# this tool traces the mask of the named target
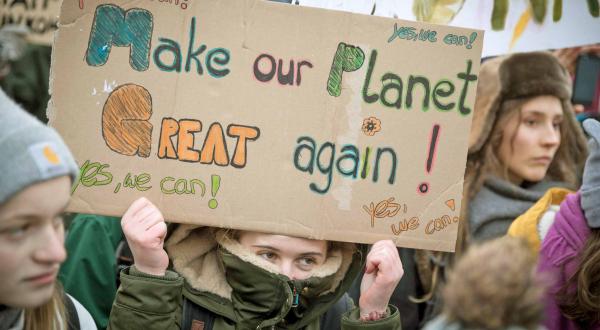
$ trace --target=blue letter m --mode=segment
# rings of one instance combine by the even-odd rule
[[[131,9],[126,11],[119,7],[111,4],[97,6],[88,46],[86,53],[86,62],[92,66],[103,66],[107,61],[113,44],[120,47],[130,46],[130,64],[132,68],[138,71],[144,71],[148,69],[149,63],[150,47],[153,25],[153,19],[152,15],[149,11],[137,8]]]

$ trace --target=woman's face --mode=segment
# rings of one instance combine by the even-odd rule
[[[537,182],[544,178],[559,146],[561,141],[560,125],[563,119],[562,103],[558,97],[547,95],[535,97],[524,103],[519,116],[514,116],[508,122],[503,132],[499,152],[500,161],[508,168],[510,181],[518,185],[524,181]]]
[[[61,216],[69,200],[70,194],[70,177],[65,176],[32,185],[22,191],[0,206],[0,305],[22,308],[29,308],[41,305],[51,298],[60,264],[66,259],[66,253],[64,247],[64,230]]]
[[[323,264],[327,257],[327,241],[320,240],[316,240],[280,235],[267,234],[248,231],[240,231],[239,240],[240,244],[248,249],[256,255],[278,266],[281,274],[285,275],[293,280],[300,280],[308,278],[312,269]]]

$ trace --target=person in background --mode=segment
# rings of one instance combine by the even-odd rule
[[[581,171],[586,155],[586,141],[580,126],[575,117],[571,104],[571,80],[565,69],[550,52],[516,53],[482,63],[478,84],[478,92],[470,138],[464,186],[462,211],[456,250],[456,254],[446,254],[427,251],[417,251],[418,273],[426,293],[423,299],[427,301],[426,319],[439,314],[442,306],[438,285],[445,281],[445,273],[466,250],[471,241],[482,241],[504,236],[515,219],[525,212],[541,198],[548,189],[555,187],[577,189]]]
[[[131,264],[132,260],[120,260],[126,257],[124,253],[128,250],[126,246],[120,224],[120,218],[87,214],[77,214],[69,226],[65,242],[65,246],[68,253],[67,259],[61,266],[59,273],[59,278],[64,287],[64,290],[80,302],[91,314],[96,324],[99,329],[107,329],[110,312],[118,286],[118,276],[120,264]]]
[[[548,329],[600,329],[600,166],[600,123],[592,118],[583,122],[584,127],[589,136],[589,145],[590,154],[587,159],[583,175],[583,182],[581,188],[577,193],[568,195],[561,205],[553,224],[543,241],[539,257],[538,272],[549,277],[551,285],[546,297],[545,324]]]
[[[600,76],[593,77],[593,72],[584,72],[591,76],[589,81],[581,80],[577,81],[579,77],[577,77],[578,65],[580,63],[578,60],[580,56],[587,55],[598,57],[600,57],[600,44],[592,44],[588,45],[559,49],[558,49],[553,52],[559,60],[567,69],[570,75],[574,81],[574,85],[580,84],[582,83],[589,86],[581,86],[584,90],[588,90],[594,93],[593,97],[597,99],[591,101],[589,104],[578,104],[574,101],[573,107],[579,121],[581,122],[587,118],[599,118],[600,112],[599,106],[600,88]],[[585,68],[581,70],[586,70],[590,68]],[[574,92],[577,87],[574,86]]]
[[[0,329],[20,330],[25,329],[96,329],[91,316],[79,302],[64,293],[56,278],[59,266],[67,258],[64,246],[64,230],[61,216],[69,201],[71,186],[77,177],[78,168],[70,152],[56,132],[22,110],[0,90],[0,152],[3,156],[0,160],[0,280]]]
[[[543,279],[535,274],[535,256],[531,254],[525,242],[517,238],[504,237],[473,245],[459,261],[450,273],[448,280],[443,289],[444,306],[442,314],[425,326],[425,330],[499,329],[524,330],[544,329],[541,325],[543,309],[542,299],[545,288]]]
[[[48,122],[46,110],[49,99],[49,86],[51,55],[51,46],[34,44],[27,42],[27,35],[29,31],[25,27],[17,25],[5,25],[0,30],[0,86],[6,94],[19,104],[27,111],[35,116],[44,123]]]
[[[486,117],[478,140],[469,150],[466,175],[466,199],[468,212],[465,216],[467,227],[467,239],[484,240],[505,235],[512,221],[528,209],[551,187],[568,187],[576,190],[579,180],[578,176],[586,156],[585,138],[574,115],[571,104],[571,81],[566,71],[552,54],[543,52],[515,54],[503,60],[499,68],[500,90]]]

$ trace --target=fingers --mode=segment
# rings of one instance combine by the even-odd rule
[[[147,230],[156,223],[165,221],[162,214],[153,204],[139,211],[135,216],[137,225],[139,225],[143,230]]]
[[[161,242],[163,241],[167,233],[167,226],[165,222],[159,222],[148,228],[147,233],[152,237],[154,237],[159,238]]]
[[[404,272],[397,249],[393,242],[390,239],[385,241],[379,241],[375,243],[367,256],[365,272],[368,274],[376,272],[378,277],[382,276],[382,280],[397,281],[402,277]]]
[[[162,214],[158,208],[151,202],[147,198],[142,197],[133,202],[132,204],[123,216],[121,222],[123,228],[130,227],[143,227],[144,230],[146,230],[156,223],[164,220]]]
[[[122,224],[133,217],[137,212],[145,207],[149,204],[151,204],[151,203],[147,198],[143,197],[139,198],[133,202],[125,213],[122,218]]]

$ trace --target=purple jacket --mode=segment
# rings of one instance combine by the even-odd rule
[[[578,264],[576,259],[590,234],[590,230],[580,205],[581,195],[579,191],[578,193],[568,195],[561,205],[553,224],[543,241],[538,262],[538,273],[547,274],[551,281],[546,297],[545,320],[545,325],[549,330],[558,329],[572,330],[579,329],[574,322],[563,316],[558,305],[556,295],[566,282],[569,277],[576,271]],[[596,325],[593,329],[600,329],[600,325]]]

